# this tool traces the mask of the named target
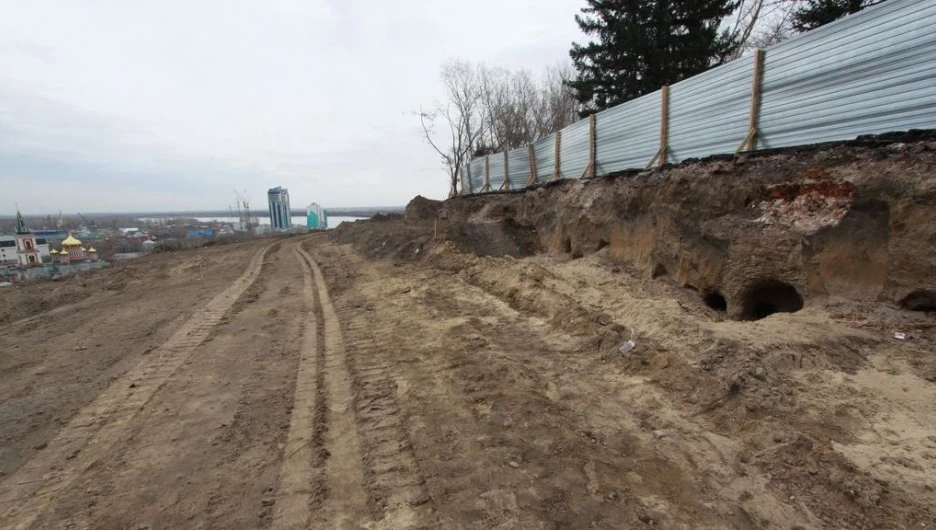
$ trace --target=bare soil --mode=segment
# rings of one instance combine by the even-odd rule
[[[28,285],[0,295],[0,528],[229,529],[234,528],[448,528],[900,529],[936,526],[936,353],[936,317],[932,312],[910,311],[878,303],[828,299],[754,321],[736,320],[706,305],[698,293],[619,265],[605,248],[576,259],[563,252],[533,254],[527,235],[513,227],[440,228],[432,221],[401,219],[356,225],[350,247],[321,234],[152,256],[82,278]]]

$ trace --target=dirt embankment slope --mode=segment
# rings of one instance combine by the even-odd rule
[[[633,264],[642,275],[668,276],[675,285],[692,287],[704,293],[720,293],[727,301],[728,311],[735,316],[754,316],[757,292],[789,285],[805,300],[826,297],[898,303],[914,308],[936,308],[936,140],[866,147],[842,146],[829,149],[697,162],[593,182],[573,181],[520,194],[460,198],[447,203],[450,217],[467,223],[506,219],[535,230],[540,249],[582,255],[609,245],[612,258]]]
[[[528,255],[534,250],[581,256],[609,246],[611,259],[634,266],[637,272],[710,295],[734,317],[755,318],[773,310],[792,310],[816,298],[841,298],[860,301],[881,301],[921,310],[936,309],[936,136],[921,134],[896,139],[928,138],[904,143],[883,138],[858,144],[753,156],[722,157],[595,180],[564,181],[521,193],[458,197],[445,203],[438,215],[420,200],[405,217],[408,236],[395,240],[360,241],[353,231],[341,240],[353,242],[377,255],[415,255],[434,238],[414,228],[413,219],[439,218],[433,237],[440,231],[461,250],[493,255]]]
[[[468,428],[451,425],[453,435],[440,438],[414,437],[417,457],[430,475],[429,494],[439,512],[463,524],[482,514],[492,525],[535,524],[558,527],[771,528],[908,528],[934,524],[936,495],[927,477],[936,473],[936,415],[926,403],[936,397],[936,318],[932,310],[936,261],[936,143],[921,141],[708,160],[607,179],[558,183],[527,192],[458,198],[421,211],[438,212],[342,225],[331,237],[378,261],[373,265],[344,250],[325,248],[337,300],[373,311],[373,322],[390,336],[419,337],[419,343],[389,344],[385,355],[398,358],[397,379],[410,397],[402,399],[415,431],[447,421],[426,410],[459,402],[449,393],[444,400],[420,390],[421,362],[434,369],[442,354],[459,373],[439,372],[435,385],[446,382],[479,401],[471,415],[474,444],[458,436]],[[424,459],[440,450],[452,466],[470,457],[469,469],[486,476],[492,489],[478,497]],[[473,498],[474,513],[456,500]],[[637,344],[630,352],[619,349],[630,339]],[[443,452],[455,440],[457,453]]]

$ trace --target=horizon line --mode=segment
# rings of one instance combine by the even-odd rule
[[[135,216],[154,216],[177,215],[204,213],[232,213],[231,209],[205,209],[199,210],[170,210],[160,211],[150,210],[115,212],[89,212],[85,213],[77,212],[60,212],[36,214],[22,213],[23,216],[29,218],[50,216],[55,217],[59,216],[80,215],[88,216],[99,215],[105,215],[114,216],[118,215]],[[339,207],[323,208],[327,213],[329,210],[336,211],[362,211],[385,210],[401,210],[405,209],[405,205],[397,205],[395,206],[375,206],[353,207]],[[265,215],[269,216],[267,209],[259,208],[261,209],[252,210],[251,215],[256,214],[261,217]],[[0,218],[16,218],[16,212],[9,214],[0,214]],[[303,209],[290,209],[291,213],[305,211],[304,207]]]

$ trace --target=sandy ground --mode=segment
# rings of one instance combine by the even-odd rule
[[[0,295],[0,528],[124,529],[235,528],[689,529],[936,528],[936,356],[934,315],[832,301],[754,322],[736,322],[705,306],[696,294],[616,268],[601,252],[579,259],[544,255],[521,259],[477,257],[439,245],[421,262],[373,260],[317,235],[154,256],[78,279],[32,285]],[[628,339],[637,345],[625,354],[618,349]],[[908,340],[893,339],[896,330],[908,331]]]

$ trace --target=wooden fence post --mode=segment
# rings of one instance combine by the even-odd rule
[[[589,160],[587,168],[587,174],[588,178],[594,178],[596,174],[596,114],[589,115]]]
[[[531,175],[527,182],[527,186],[534,186],[537,182],[537,169],[535,155],[535,151],[534,147],[531,143],[528,147],[529,161],[530,173]]]
[[[509,169],[509,163],[508,152],[506,149],[503,153],[504,163],[504,181],[501,187],[501,190],[510,190]]]
[[[560,177],[560,160],[561,134],[561,130],[555,133],[554,156],[554,165],[553,180],[558,180]]]
[[[483,192],[487,192],[491,191],[490,183],[489,170],[489,156],[485,154],[484,163],[484,178],[485,176],[484,183]]]
[[[668,110],[669,104],[669,88],[668,85],[662,87],[661,132],[661,153],[659,163],[661,167],[666,163],[668,156],[668,122],[669,114]]]
[[[661,89],[661,117],[660,140],[660,147],[658,151],[651,160],[646,167],[648,169],[656,163],[661,167],[666,163],[668,156],[668,125],[669,89],[668,85],[664,85]]]
[[[739,146],[736,153],[747,150],[757,150],[759,111],[761,100],[761,91],[763,71],[763,65],[765,53],[760,49],[756,49],[754,57],[754,70],[752,84],[748,134]]]

